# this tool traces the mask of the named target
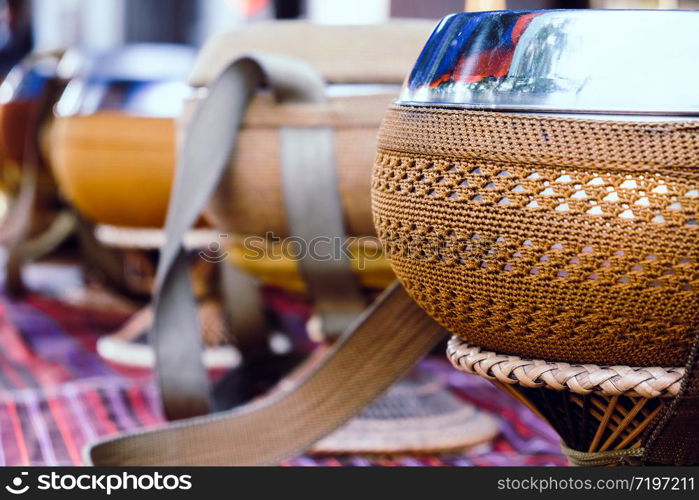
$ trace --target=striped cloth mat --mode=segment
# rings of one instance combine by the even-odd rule
[[[122,431],[161,424],[163,419],[151,373],[143,370],[127,370],[107,364],[95,352],[95,343],[99,335],[112,331],[125,320],[124,315],[70,306],[48,296],[35,294],[18,303],[0,297],[0,465],[78,465],[82,463],[81,451],[86,442]],[[556,435],[528,410],[481,379],[454,371],[442,357],[423,361],[423,368],[443,375],[457,394],[499,416],[502,422],[502,434],[493,442],[457,455],[384,457],[301,457],[290,461],[287,465],[312,466],[404,466],[565,465]],[[301,323],[292,309],[284,311],[276,297],[271,304],[282,316],[282,324]]]

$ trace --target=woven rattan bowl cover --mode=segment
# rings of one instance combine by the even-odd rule
[[[620,123],[484,112],[444,110],[395,106],[389,110],[380,133],[373,187],[373,204],[377,229],[396,272],[411,295],[433,316],[463,339],[491,350],[550,360],[586,363],[673,366],[686,358],[699,315],[698,271],[699,233],[697,226],[698,195],[699,123]]]
[[[388,111],[380,131],[372,194],[375,224],[397,275],[413,298],[449,330],[470,343],[501,353],[553,361],[640,366],[678,366],[686,360],[699,317],[699,226],[699,122],[690,119],[578,117],[394,104]]]

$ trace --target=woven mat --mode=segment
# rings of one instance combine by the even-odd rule
[[[81,463],[80,452],[85,443],[96,438],[135,428],[156,425],[163,421],[151,372],[147,370],[128,370],[107,364],[94,351],[98,336],[115,329],[126,317],[124,312],[109,312],[99,308],[69,305],[55,297],[55,290],[42,289],[42,293],[35,293],[18,303],[0,295],[0,465],[72,465]],[[443,357],[423,360],[422,368],[445,378],[455,393],[502,418],[502,433],[494,442],[473,448],[461,454],[388,457],[300,457],[291,461],[289,465],[331,466],[564,465],[566,461],[561,454],[557,436],[527,409],[493,387],[484,379],[455,371]],[[303,326],[303,311],[280,295],[272,293],[268,295],[268,304],[278,315],[281,324],[292,330]],[[42,270],[42,282],[50,281],[50,270]]]

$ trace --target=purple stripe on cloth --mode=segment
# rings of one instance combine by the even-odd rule
[[[6,417],[7,411],[3,408],[1,399],[11,398],[15,403],[24,429],[24,433],[32,465],[75,465],[65,439],[71,439],[78,450],[86,443],[109,433],[108,429],[103,424],[98,431],[100,419],[96,416],[98,411],[106,412],[107,418],[121,430],[130,430],[140,427],[141,423],[131,414],[123,391],[133,388],[142,393],[154,392],[152,381],[140,381],[135,383],[126,379],[114,377],[71,382],[60,386],[43,389],[24,389],[11,392],[4,392],[0,398],[0,453],[3,465],[16,466],[22,464],[11,423]],[[59,403],[66,420],[68,436],[61,434],[58,424],[48,405],[49,397]],[[100,404],[100,410],[93,408],[94,404]]]
[[[163,414],[162,405],[160,394],[157,387],[154,383],[145,386],[143,393],[145,402],[148,406],[148,408],[153,415],[161,421],[165,421],[165,418]]]
[[[523,436],[515,429],[515,425],[510,421],[506,419],[501,419],[501,433],[514,449],[525,451],[530,454],[540,453],[547,454],[552,454],[560,453],[560,439],[555,435],[549,435],[548,429],[542,430],[541,434],[536,433],[530,437]],[[520,426],[523,424],[532,428],[537,428],[540,424],[538,417],[533,417],[537,420],[528,421],[530,417],[523,411],[517,415],[521,421],[516,424]]]
[[[14,386],[6,375],[4,364],[1,353],[0,355],[0,389],[5,390],[10,390]]]
[[[72,337],[54,320],[37,309],[26,304],[11,302],[5,302],[5,311],[11,321],[20,332],[28,346],[43,360],[56,363],[68,371],[76,378],[83,378],[108,375],[115,373],[97,354],[89,351],[78,341]]]
[[[92,422],[87,416],[85,409],[78,396],[78,392],[74,384],[66,384],[62,389],[66,400],[73,414],[78,421],[79,425],[84,437],[84,441],[88,441],[97,439],[98,435]]]
[[[47,398],[38,399],[38,406],[41,416],[46,428],[48,437],[52,444],[53,450],[57,465],[65,466],[75,464],[67,447],[72,443],[67,442],[59,426],[59,420],[61,416],[56,417],[51,407]],[[59,399],[54,397],[54,410],[63,412],[63,408],[59,407],[60,403]],[[65,419],[65,415],[63,415],[63,421],[61,424],[65,427],[68,423]],[[68,434],[67,438],[70,442],[71,434],[69,429],[65,428]]]
[[[138,423],[134,419],[126,407],[124,403],[123,395],[120,388],[112,386],[105,389],[103,394],[106,396],[106,402],[109,407],[111,407],[117,426],[123,430],[130,430],[139,427]]]
[[[21,400],[26,406],[27,411],[32,427],[34,430],[34,434],[43,458],[41,465],[51,466],[55,465],[59,465],[46,424],[40,410],[38,398],[36,394],[30,391],[23,391]],[[38,463],[33,465],[39,465]]]
[[[368,460],[362,457],[351,457],[350,460],[352,466],[363,467],[368,467],[372,465],[371,461]]]
[[[23,465],[23,461],[19,450],[18,437],[15,432],[10,415],[9,404],[5,401],[0,402],[0,448],[2,448],[3,464],[5,466],[17,464],[18,465]]]
[[[6,429],[11,430],[7,424],[3,421],[2,414],[0,414],[0,466],[6,466],[7,464],[5,456],[4,446],[4,442],[6,438]]]

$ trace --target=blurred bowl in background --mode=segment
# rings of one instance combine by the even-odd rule
[[[64,194],[81,213],[94,222],[119,226],[152,228],[161,227],[164,223],[176,161],[175,121],[181,113],[183,102],[190,90],[185,80],[194,61],[194,50],[188,47],[165,44],[137,44],[123,47],[109,53],[81,56],[77,62],[66,59],[63,64],[80,66],[78,76],[69,83],[56,106],[56,118],[51,134],[52,164],[57,181]]]
[[[3,194],[2,212],[4,216],[18,194],[26,161],[37,167],[36,197],[32,233],[47,225],[52,213],[60,204],[55,183],[48,167],[49,157],[46,138],[52,122],[52,107],[65,87],[66,81],[58,70],[60,60],[62,56],[62,52],[47,52],[30,55],[13,68],[0,86],[0,151],[1,163],[0,188]]]

